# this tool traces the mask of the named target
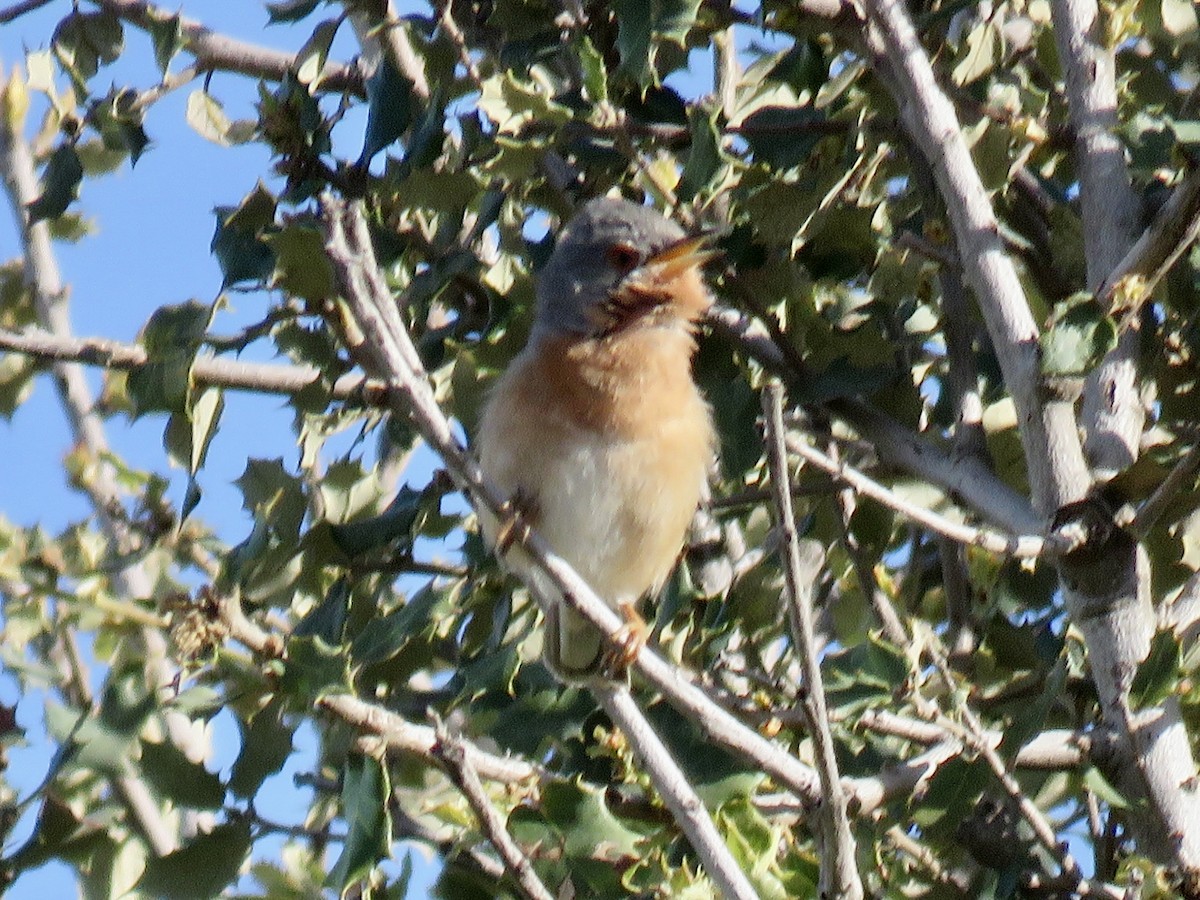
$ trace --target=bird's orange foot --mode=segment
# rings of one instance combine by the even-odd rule
[[[536,517],[537,511],[536,501],[519,487],[510,498],[506,500],[501,510],[501,518],[496,539],[496,554],[503,558],[514,545],[523,543],[529,536],[532,520]]]
[[[650,628],[637,610],[633,602],[623,601],[618,604],[618,610],[625,622],[616,635],[616,643],[605,652],[601,661],[601,671],[605,677],[615,680],[625,679],[629,668],[642,648],[647,643],[650,633]]]

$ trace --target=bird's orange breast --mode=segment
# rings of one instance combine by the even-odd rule
[[[693,341],[685,329],[678,327],[638,327],[604,339],[542,338],[523,350],[497,384],[481,419],[478,440],[483,468],[504,492],[526,496],[538,512],[533,524],[555,549],[610,603],[634,599],[661,586],[673,566],[702,493],[713,454],[714,437],[709,408],[693,382],[690,369]]]

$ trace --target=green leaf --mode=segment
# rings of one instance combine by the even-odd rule
[[[594,104],[604,103],[609,100],[607,77],[607,71],[602,54],[596,49],[595,45],[588,36],[584,35],[577,43],[583,87],[589,100]]]
[[[652,80],[655,48],[659,43],[670,42],[682,47],[695,21],[701,0],[617,0],[612,4],[618,25],[617,47],[620,55],[620,73],[631,77],[641,85],[648,85]]]
[[[140,334],[140,341],[148,356],[147,363],[127,374],[127,391],[138,416],[154,410],[181,414],[185,423],[191,396],[191,367],[205,336],[213,311],[211,306],[194,300],[185,303],[161,307],[156,310]],[[184,453],[181,461],[186,465],[190,455],[190,451]]]
[[[53,48],[60,61],[76,81],[85,81],[96,74],[101,63],[108,64],[114,62],[121,54],[123,47],[123,27],[116,15],[108,12],[84,13],[74,12],[60,22],[53,35]]]
[[[738,124],[738,132],[746,141],[756,162],[778,169],[789,169],[801,164],[808,159],[822,135],[819,125],[827,119],[821,111],[808,107],[769,106],[761,106]]]
[[[351,658],[357,666],[367,666],[382,662],[392,657],[401,649],[408,638],[424,630],[430,621],[435,610],[447,599],[444,593],[426,585],[414,596],[398,608],[381,617],[373,618],[355,638],[350,651]]]
[[[375,155],[401,137],[410,125],[413,113],[413,83],[385,59],[366,84],[368,104],[368,117],[363,148],[356,165],[366,167]]]
[[[217,826],[207,833],[200,834],[182,848],[162,857],[150,859],[137,887],[144,895],[174,900],[208,900],[221,895],[224,888],[235,880],[249,852],[252,837],[250,821],[248,817]]]
[[[342,20],[338,18],[324,21],[317,25],[309,39],[298,52],[295,59],[297,79],[313,92],[319,86],[321,77],[329,56],[330,48]]]
[[[998,25],[992,21],[986,20],[975,26],[968,34],[963,46],[960,50],[960,57],[950,76],[955,84],[961,87],[969,84],[990,73],[999,62],[1003,49],[1003,39]]]
[[[1129,809],[1131,804],[1108,780],[1095,766],[1088,766],[1084,776],[1084,784],[1099,799],[1114,809]]]
[[[289,295],[311,301],[322,300],[332,295],[334,280],[332,267],[325,252],[323,235],[316,228],[300,225],[289,225],[282,230],[265,238],[266,244],[273,251],[274,261],[271,284]]]
[[[398,540],[411,545],[413,526],[422,510],[425,493],[403,485],[385,511],[379,515],[344,524],[332,525],[330,529],[332,538],[340,550],[351,558],[371,550],[377,549]]]
[[[346,620],[350,596],[350,582],[343,577],[334,582],[327,592],[323,601],[312,609],[297,623],[292,632],[293,637],[314,637],[322,639],[327,645],[336,646],[341,643]]]
[[[142,740],[141,745],[140,769],[143,777],[160,794],[178,805],[201,809],[219,809],[224,802],[225,788],[218,776],[208,771],[203,765],[191,761],[171,741],[153,742]]]
[[[175,55],[182,49],[185,43],[180,16],[176,13],[168,16],[158,15],[148,16],[143,26],[149,34],[152,41],[155,61],[161,74],[165,76]]]
[[[1146,659],[1139,665],[1130,688],[1130,703],[1134,709],[1144,709],[1158,705],[1178,690],[1179,686],[1181,653],[1178,639],[1170,629],[1156,632]]]
[[[981,792],[989,784],[990,772],[981,760],[968,761],[962,757],[957,757],[942,764],[930,779],[922,802],[911,809],[913,822],[923,828],[947,824],[952,828],[968,816]]]
[[[547,784],[542,794],[542,811],[564,836],[566,854],[571,857],[590,858],[599,848],[603,848],[607,859],[637,857],[643,836],[631,830],[613,814],[605,801],[603,792],[581,783],[555,781]]]
[[[1076,296],[1056,305],[1051,326],[1041,335],[1042,371],[1049,375],[1082,375],[1091,370],[1116,343],[1117,335],[1116,325],[1092,298],[1082,295]]]
[[[807,92],[814,96],[828,78],[829,66],[820,43],[813,38],[803,41],[797,41],[788,51],[783,54],[766,74],[767,79],[783,82],[791,86],[799,92]]]
[[[274,253],[263,237],[264,232],[273,226],[277,203],[276,199],[260,181],[237,207],[218,207],[215,211],[217,223],[210,248],[217,258],[223,274],[222,289],[244,282],[264,282],[274,272]]]
[[[284,721],[284,698],[277,696],[268,705],[255,713],[248,725],[239,721],[242,733],[241,750],[231,769],[228,787],[237,797],[250,798],[256,794],[264,781],[282,768],[293,749],[293,736],[295,729]]]
[[[367,875],[373,867],[389,855],[392,833],[392,824],[389,809],[390,787],[387,769],[376,758],[356,754],[348,757],[344,771],[340,811],[348,827],[341,853],[325,884],[342,892],[352,884]]]
[[[83,167],[75,147],[69,144],[61,144],[51,156],[42,179],[42,194],[27,205],[31,224],[46,219],[52,219],[62,215],[76,197],[83,174]]]
[[[701,106],[693,106],[689,111],[689,127],[691,139],[690,150],[676,188],[677,197],[682,201],[688,201],[708,188],[721,168],[720,134],[716,124],[718,109],[706,111]]]
[[[349,658],[341,646],[330,644],[320,637],[293,637],[288,642],[286,663],[280,683],[280,690],[290,695],[316,698],[328,692],[349,691],[353,690]]]
[[[271,23],[299,21],[313,12],[321,0],[282,0],[282,2],[272,2],[266,4]]]
[[[228,137],[231,123],[219,101],[202,89],[198,89],[189,94],[186,110],[186,122],[202,137],[221,146],[227,146],[231,143]]]
[[[478,103],[479,110],[491,120],[502,134],[515,134],[531,122],[550,129],[566,124],[572,117],[570,110],[550,97],[543,87],[535,83],[517,80],[510,71],[490,76],[484,81]]]
[[[209,446],[217,430],[217,425],[224,407],[224,391],[218,388],[208,387],[199,392],[189,410],[189,418],[192,427],[191,444],[190,474],[194,475],[203,467]]]
[[[131,165],[136,164],[149,142],[149,138],[144,129],[142,112],[137,107],[138,95],[132,90],[114,88],[102,99],[93,104],[88,114],[88,121],[100,133],[104,150],[111,151],[107,154],[88,153],[92,146],[77,147],[81,162],[87,172],[94,174],[110,164],[113,169],[123,160],[124,154],[129,154]]]

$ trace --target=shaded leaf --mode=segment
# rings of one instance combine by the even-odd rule
[[[413,108],[413,83],[385,59],[366,84],[369,110],[363,148],[357,163],[361,167],[365,167],[377,153],[399,139],[408,128],[412,120]]]
[[[137,887],[147,895],[174,900],[205,900],[220,895],[225,887],[235,880],[241,867],[249,852],[251,840],[250,821],[248,817],[214,827],[211,832],[200,834],[183,847],[163,857],[150,859]]]
[[[51,156],[42,179],[42,193],[27,206],[31,224],[44,219],[51,219],[62,215],[76,197],[83,174],[82,164],[74,146],[69,144],[61,144]]]
[[[390,788],[387,770],[374,758],[354,753],[347,759],[343,774],[341,813],[348,827],[342,851],[328,877],[326,883],[340,892],[365,875],[380,861],[388,857],[391,841],[391,817],[388,805]]]
[[[1146,658],[1139,666],[1130,687],[1129,699],[1133,709],[1144,709],[1158,705],[1178,690],[1181,658],[1179,641],[1172,630],[1158,631],[1152,640],[1149,652]]]

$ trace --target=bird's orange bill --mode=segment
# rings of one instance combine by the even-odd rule
[[[719,255],[719,251],[711,247],[707,236],[697,236],[682,239],[671,244],[648,259],[639,268],[656,278],[668,281],[692,268],[700,266]]]

